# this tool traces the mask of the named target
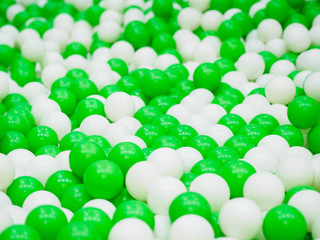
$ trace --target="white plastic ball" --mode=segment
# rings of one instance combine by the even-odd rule
[[[237,62],[236,61],[236,66],[237,70],[244,74],[247,78],[250,81],[254,80],[261,76],[263,73],[265,69],[265,64],[263,59],[259,54],[255,53],[246,53],[242,55],[241,55]]]
[[[1,153],[0,154],[0,190],[4,190],[11,184],[15,177],[15,167],[13,161],[5,155]]]
[[[153,65],[156,69],[165,70],[170,66],[174,64],[179,64],[179,61],[176,56],[173,55],[168,53],[164,53],[164,54],[159,55],[155,60],[153,64]]]
[[[71,171],[70,164],[69,165],[69,160],[70,150],[66,150],[64,151],[63,151],[57,154],[55,158],[55,162],[57,163],[59,170],[66,170]]]
[[[55,28],[62,28],[69,32],[72,30],[74,24],[74,20],[72,16],[66,13],[61,13],[55,17],[53,21],[53,24]]]
[[[18,206],[14,205],[8,205],[2,208],[2,209],[6,211],[11,217],[13,222],[13,224],[25,224],[25,222],[27,215],[26,211],[22,208]]]
[[[110,231],[108,239],[111,240],[129,240],[127,239],[134,240],[153,240],[154,238],[153,233],[149,226],[143,221],[137,218],[126,218],[121,220],[114,225],[113,226]]]
[[[41,119],[40,125],[51,127],[57,134],[60,141],[66,134],[70,133],[71,129],[71,122],[69,118],[65,113],[59,112],[52,112],[48,114]]]
[[[286,76],[290,74],[290,73],[295,71],[296,69],[295,65],[290,61],[288,60],[278,60],[271,66],[270,71],[271,74],[278,75]]]
[[[316,49],[316,48],[301,53],[298,57],[296,61],[296,65],[298,70],[305,70],[316,71],[320,71],[320,49]]]
[[[83,208],[90,207],[98,208],[99,209],[106,213],[110,218],[111,220],[113,216],[116,209],[114,205],[109,201],[104,199],[95,199],[88,201],[83,207]]]
[[[98,89],[99,90],[100,90],[107,85],[111,85],[116,83],[116,80],[113,75],[111,71],[103,71],[99,70],[101,71],[96,71],[90,74],[90,81],[91,79],[93,83],[94,82]]]
[[[45,32],[43,36],[43,40],[47,41],[51,41],[56,42],[59,46],[61,51],[63,51],[63,50],[67,44],[69,39],[69,34],[67,30],[60,28],[51,28]]]
[[[153,151],[148,157],[147,161],[154,165],[159,171],[162,175],[175,177],[179,179],[183,176],[184,168],[183,161],[180,156],[174,149],[170,148],[162,147],[164,148],[159,148]]]
[[[275,173],[282,181],[285,187],[286,192],[287,191],[296,186],[302,185],[306,185],[311,186],[314,178],[314,170],[310,160],[307,159],[299,156],[287,156],[279,161],[277,168]]]
[[[300,156],[305,158],[311,160],[313,157],[312,153],[306,148],[299,146],[292,146],[294,147],[290,147],[287,152],[286,151],[285,157],[290,156]]]
[[[193,56],[194,61],[198,62],[199,63],[212,62],[216,60],[219,54],[219,52],[213,45],[206,41],[202,41],[196,45],[194,49],[194,58]]]
[[[114,10],[110,9],[107,9],[109,10],[105,10],[100,16],[100,20],[99,18],[100,23],[107,21],[111,21],[110,20],[114,21],[119,24],[121,24],[122,20],[122,15],[118,12]]]
[[[270,40],[266,43],[266,51],[268,51],[272,53],[278,58],[279,58],[287,52],[286,42],[283,39],[279,38],[275,38]]]
[[[210,124],[209,120],[202,115],[198,114],[194,114],[191,118],[186,124],[192,127],[196,130],[198,134],[207,134],[209,127],[210,129]]]
[[[23,86],[22,91],[23,96],[29,101],[32,101],[33,98],[39,95],[46,94],[48,90],[44,87],[44,85],[38,82],[30,82]]]
[[[40,34],[35,30],[31,28],[25,28],[19,33],[16,39],[16,41],[17,45],[21,47],[25,41],[33,39],[40,39]]]
[[[259,111],[257,109],[250,105],[245,103],[242,103],[235,106],[231,109],[230,113],[238,115],[243,118],[246,122],[248,125],[252,119],[257,115],[259,114]]]
[[[193,180],[190,186],[190,191],[192,192],[196,192],[202,195],[208,202],[211,208],[211,212],[219,211],[225,203],[229,201],[230,197],[230,190],[228,185],[226,181],[220,176],[216,174],[210,173],[206,173],[201,175],[200,175]]]
[[[15,16],[19,13],[24,11],[24,7],[20,4],[14,4],[10,6],[9,6],[7,10],[6,11],[6,18],[11,22],[12,22]]]
[[[169,208],[172,202],[176,197],[182,193],[186,192],[187,190],[184,184],[178,179],[174,177],[168,176],[164,176],[159,178],[151,184],[147,193],[147,201],[148,205],[153,212],[153,213],[168,216],[169,214]]]
[[[61,211],[62,210],[66,217],[68,222],[70,222],[72,218],[74,215],[74,213],[68,209],[63,207],[60,207]]]
[[[53,100],[49,99],[43,99],[45,100],[37,101],[32,107],[31,112],[34,117],[36,124],[40,124],[41,121],[43,117],[44,117],[50,113],[55,112],[61,112],[60,106]]]
[[[232,237],[240,239],[251,239],[255,237],[258,233],[262,225],[262,215],[259,206],[253,201],[249,199],[245,198],[236,198],[227,202],[222,208],[219,215],[219,222],[221,229],[227,237]]]
[[[211,124],[215,124],[219,121],[221,117],[227,114],[226,110],[221,106],[217,104],[207,104],[203,106],[198,110],[198,114],[200,114],[207,118]]]
[[[312,164],[314,169],[314,179],[312,185],[316,190],[320,191],[320,160],[319,156],[316,155],[311,161]]]
[[[93,135],[99,135],[104,131],[106,126],[110,124],[110,123],[107,118],[104,117],[100,115],[90,115],[83,120],[80,125],[79,130],[81,132],[88,136]]]
[[[192,114],[193,113],[191,109],[185,105],[180,104],[176,104],[169,108],[166,114],[170,115],[174,117],[182,124],[186,124],[189,120],[191,118]]]
[[[107,118],[114,122],[123,117],[133,116],[135,112],[135,107],[134,102],[130,95],[124,92],[115,92],[110,95],[106,100],[105,107],[105,111]]]
[[[265,19],[259,23],[257,30],[259,39],[266,43],[267,42],[272,39],[276,38],[280,38],[282,35],[282,27],[280,23],[274,19],[267,18],[269,19]]]
[[[312,227],[312,237],[315,239],[320,239],[320,216],[318,216],[315,220]]]
[[[270,150],[264,147],[259,147],[259,146],[251,149],[246,153],[243,160],[249,163],[255,168],[257,172],[271,172],[271,173],[275,172],[278,164],[278,157]]]
[[[131,135],[127,135],[129,136],[126,136],[122,138],[121,138],[119,142],[130,142],[135,144],[141,148],[141,149],[146,148],[147,148],[147,146],[145,142],[139,137]]]
[[[194,165],[195,164],[199,161],[203,159],[203,158],[200,152],[194,148],[184,146],[186,147],[182,147],[176,150],[182,159],[184,164],[184,172],[188,173]]]
[[[44,185],[49,177],[54,173],[59,170],[57,163],[56,163],[54,158],[48,155],[39,155],[32,159],[29,165],[25,168],[26,175],[31,176],[37,179]]]
[[[320,84],[319,80],[320,76],[320,71],[318,72],[314,72],[309,74],[305,79],[303,87],[306,95],[313,98],[314,99],[319,102],[320,102]]]
[[[187,240],[197,239],[206,240],[210,240],[214,239],[214,232],[212,227],[208,221],[204,218],[198,215],[192,214],[187,214],[180,217],[172,224],[169,235],[169,240],[178,240],[182,239]]]
[[[180,104],[188,107],[192,112],[196,112],[203,106],[207,104],[207,102],[205,98],[204,98],[200,95],[195,95],[189,94],[191,95],[188,95],[181,100]]]
[[[135,164],[131,167],[127,173],[125,181],[127,189],[130,195],[131,195],[136,199],[142,201],[146,201],[147,199],[147,193],[152,183],[162,176],[162,175],[155,165],[147,161],[143,161]]]
[[[310,34],[312,42],[312,45],[319,45],[320,43],[320,24],[318,25],[314,25],[310,30]]]
[[[117,42],[113,44],[110,50],[111,50],[111,56],[114,58],[119,58],[123,60],[128,64],[129,63],[131,63],[134,53],[134,49],[132,45],[129,42],[125,41],[117,41]]]
[[[312,71],[308,71],[304,70],[306,71],[301,71],[297,73],[293,80],[296,86],[302,88],[303,88],[305,80],[309,75],[310,73],[311,75]]]
[[[213,124],[209,129],[207,134],[206,135],[210,136],[212,139],[216,141],[216,142],[219,146],[223,146],[226,141],[231,137],[233,136],[233,132],[226,126],[221,124]]]
[[[311,43],[311,36],[308,30],[303,24],[297,23],[292,23],[285,28],[283,34],[283,39],[285,40],[288,50],[293,51],[291,52],[299,53],[306,50],[310,47]]]
[[[289,120],[287,115],[287,111],[288,107],[285,105],[281,104],[273,104],[269,106],[262,112],[271,115],[277,119],[280,125],[289,124],[291,124]]]
[[[307,228],[308,232],[310,232],[314,223],[316,219],[316,218],[320,216],[320,193],[316,191],[312,190],[303,190],[294,194],[290,199],[288,203],[288,205],[290,205],[298,209],[303,215],[307,223]]]
[[[207,104],[211,103],[214,98],[214,96],[212,92],[207,89],[203,88],[198,88],[194,90],[190,93],[190,95],[194,95],[202,97],[204,100],[205,98],[205,100]]]
[[[21,47],[21,52],[23,57],[33,62],[37,62],[41,61],[44,55],[45,51],[45,46],[43,40],[37,38],[35,39],[30,39],[24,42],[23,43]]]
[[[209,8],[210,6],[210,0],[190,0],[189,3],[190,7],[196,8],[197,9],[202,12],[203,12]]]
[[[289,77],[283,76],[276,76],[270,80],[266,86],[265,91],[266,96],[269,101],[269,102],[274,104],[276,103],[285,105],[289,103],[294,99],[296,92],[296,88],[294,83]]]
[[[192,31],[196,30],[200,25],[201,17],[201,12],[197,9],[190,7],[186,7],[188,8],[183,8],[179,13],[177,19],[179,25],[182,29],[186,29]]]
[[[215,10],[209,10],[204,13],[201,18],[201,26],[204,31],[217,31],[217,30],[222,22],[223,20],[223,16],[219,11]]]
[[[170,219],[168,216],[160,215],[155,215],[155,222],[154,233],[155,239],[161,240],[165,240],[168,239],[169,232],[171,225]]]
[[[22,208],[28,213],[34,209],[35,208],[42,205],[52,205],[57,207],[61,207],[61,204],[59,199],[52,193],[44,190],[40,190],[32,193],[27,197],[23,203],[23,204]]]
[[[7,194],[2,191],[0,191],[0,209],[3,207],[7,206],[11,206],[12,204],[11,200]]]
[[[238,89],[242,86],[248,82],[248,80],[244,74],[240,72],[236,71],[231,71],[227,73],[222,77],[221,82],[226,83],[232,87]]]
[[[79,69],[86,70],[88,65],[88,62],[86,58],[81,55],[77,54],[74,54],[67,57],[64,62],[64,65],[67,70],[75,69]]]
[[[35,156],[31,151],[24,149],[16,149],[12,151],[6,156],[14,163],[15,168],[19,168],[23,170],[29,165],[31,161]]]
[[[273,174],[268,172],[259,172],[250,176],[246,181],[243,189],[243,193],[244,197],[252,200],[260,207],[261,211],[267,211],[276,206],[281,204],[284,198],[285,192],[284,186],[280,178]]]
[[[54,81],[65,76],[67,72],[67,71],[64,66],[56,64],[49,64],[51,65],[47,65],[42,71],[41,74],[41,78],[43,83],[46,87],[50,89]]]
[[[251,52],[258,53],[262,51],[265,51],[265,45],[261,40],[257,39],[251,39],[245,42],[245,48],[246,52]]]
[[[142,125],[136,118],[132,117],[125,117],[121,118],[116,122],[122,124],[127,127],[130,131],[131,134],[134,135],[135,135],[136,132]]]
[[[9,93],[9,76],[7,74],[0,72],[0,100],[4,99]]]
[[[112,123],[105,126],[104,132],[101,133],[103,137],[105,137],[112,147],[116,145],[118,143],[125,137],[130,135],[130,130],[124,125],[120,123],[114,122],[116,123]]]
[[[258,147],[263,147],[267,149],[274,154],[279,158],[280,158],[285,155],[285,154],[289,148],[289,144],[288,143],[283,137],[276,135],[267,135],[260,140],[258,144]]]
[[[157,58],[157,54],[153,48],[149,47],[142,47],[135,52],[133,56],[133,60],[132,60],[136,67],[137,67],[149,64],[153,64],[153,63],[156,59]]]
[[[261,113],[265,110],[266,110],[269,105],[270,107],[270,104],[268,100],[263,96],[259,94],[251,94],[244,99],[243,104],[247,104],[253,107],[257,111],[260,113]]]
[[[9,213],[4,209],[0,208],[0,232],[3,232],[5,229],[14,224],[13,220]]]

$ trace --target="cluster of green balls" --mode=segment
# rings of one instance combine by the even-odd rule
[[[118,0],[0,0],[0,240],[85,240],[90,239],[131,240],[210,240],[214,239],[237,240],[255,239],[262,240],[289,240],[320,239],[320,0],[312,0]]]

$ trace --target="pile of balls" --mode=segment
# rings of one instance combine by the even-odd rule
[[[213,240],[297,240],[320,239],[320,0],[64,0],[0,0],[0,240]]]

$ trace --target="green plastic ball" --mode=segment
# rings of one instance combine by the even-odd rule
[[[206,135],[198,135],[190,140],[187,145],[188,146],[193,148],[199,151],[204,159],[205,158],[206,158],[210,151],[214,150],[213,149],[218,147],[218,145],[215,140],[210,137]]]
[[[227,163],[234,160],[238,160],[240,158],[237,152],[230,148],[225,146],[220,146],[222,147],[218,147],[209,152],[209,153],[207,156],[208,159],[210,159],[214,160],[218,162],[223,166]]]
[[[307,141],[309,148],[309,149],[313,154],[317,154],[320,153],[320,147],[319,143],[320,139],[320,124],[318,124],[316,125],[310,129],[307,135]]]
[[[267,134],[269,134],[273,132],[274,130],[275,129],[280,125],[277,119],[271,115],[269,114],[260,114],[258,115],[257,115],[251,120],[249,124],[253,124],[258,125],[262,127],[266,130]]]
[[[102,239],[107,239],[109,234],[109,232],[112,226],[112,223],[110,218],[105,212],[100,209],[93,207],[87,207],[85,208],[79,209],[73,216],[70,221],[70,223],[81,222],[86,223],[93,224],[99,232]]]
[[[284,23],[287,19],[289,17],[290,7],[287,1],[285,0],[273,0],[269,2],[268,3],[265,9],[267,18],[272,18],[276,20],[281,23]]]
[[[313,187],[306,185],[304,185],[300,186],[302,185],[298,186],[292,188],[285,193],[285,197],[283,201],[284,204],[288,204],[289,201],[294,194],[300,191],[305,190],[312,190],[316,191]]]
[[[63,211],[59,208],[55,206],[51,205],[43,205],[37,207],[31,211],[28,215],[25,224],[33,228],[38,232],[41,237],[41,239],[47,240],[51,240],[56,239],[57,236],[59,232],[62,228],[68,224],[68,221]]]
[[[26,135],[30,129],[30,127],[29,123],[25,117],[19,114],[15,113],[7,113],[4,117],[5,124],[7,131],[15,131],[20,133],[24,135]]]
[[[241,135],[235,135],[230,138],[225,142],[224,146],[230,147],[232,149],[236,151],[240,158],[243,158],[247,152],[251,149],[255,147],[255,145],[251,139],[249,137]]]
[[[135,135],[139,137],[146,143],[147,147],[152,147],[155,141],[160,137],[165,135],[164,130],[160,127],[158,125],[152,124],[147,124],[145,125],[144,125],[138,129]]]
[[[241,41],[240,39],[234,38],[236,39],[230,38],[232,39],[228,39],[222,43],[220,50],[220,53],[221,57],[226,58],[234,62],[236,62],[241,55],[245,53],[245,49],[244,45]]]
[[[275,207],[269,210],[264,219],[262,228],[263,230],[264,236],[268,239],[280,240],[284,239],[299,240],[304,238],[307,232],[307,224],[305,219],[301,212],[294,207],[284,204]]]
[[[100,100],[93,98],[85,98],[78,103],[75,110],[76,117],[77,117],[79,122],[81,123],[85,118],[91,115],[96,115],[105,116],[104,105]]]
[[[69,90],[74,94],[78,102],[79,101],[80,101],[88,96],[97,94],[98,92],[97,86],[90,80],[86,78],[77,78],[79,79],[75,79],[72,83]]]
[[[75,212],[80,209],[88,202],[93,198],[88,194],[84,185],[85,184],[78,184],[72,186],[65,190],[65,191],[60,200],[61,202],[62,207],[66,208],[73,212]]]
[[[172,223],[180,217],[187,214],[195,214],[200,216],[210,221],[211,217],[211,213],[210,206],[208,202],[203,196],[198,193],[192,192],[186,192],[179,195],[174,199],[170,205],[169,210],[169,216]]]
[[[249,125],[246,125],[239,130],[237,134],[249,137],[254,144],[254,145],[258,145],[259,141],[264,137],[268,135],[267,134],[266,130],[262,127],[261,126],[252,124],[247,124]]]
[[[79,143],[87,140],[87,136],[83,133],[79,131],[74,131],[65,135],[61,140],[59,145],[61,150],[63,151],[67,150],[71,150],[75,145]]]
[[[177,137],[182,143],[182,144],[187,145],[189,141],[198,135],[197,131],[192,127],[188,125],[179,125],[175,127],[170,131],[170,135]]]
[[[114,197],[120,193],[124,185],[124,175],[120,167],[115,163],[111,161],[107,160],[101,160],[93,163],[87,168],[84,174],[83,180],[86,190],[91,197],[96,198],[100,198],[109,200]]]
[[[16,149],[29,149],[29,144],[27,138],[22,134],[18,132],[12,131],[7,131],[3,137],[0,142],[0,152],[4,154],[7,154],[12,151]]]
[[[46,190],[54,194],[61,200],[62,196],[67,189],[72,186],[79,184],[81,184],[81,180],[73,173],[69,171],[65,170],[61,170],[52,174],[48,179],[45,185],[45,190]]]
[[[221,73],[219,69],[216,65],[214,65],[211,63],[202,63],[195,69],[193,77],[194,84],[196,88],[203,88],[207,89],[211,91],[215,91],[219,86],[221,82]]]
[[[30,146],[30,150],[34,152],[35,152],[41,147],[48,145],[58,146],[58,142],[59,142],[57,134],[52,128],[45,126],[37,126],[33,128],[28,132],[27,137]]]
[[[108,63],[113,71],[117,72],[121,77],[127,76],[129,71],[128,68],[128,67],[125,61],[119,58],[113,58],[109,60]]]
[[[227,127],[231,130],[233,134],[237,134],[241,128],[242,129],[245,125],[246,127],[246,123],[244,119],[240,116],[236,114],[227,114],[223,116],[222,116],[218,122],[218,124],[219,124],[223,125]]]
[[[64,58],[67,58],[72,55],[76,54],[81,56],[85,58],[87,54],[87,50],[84,45],[78,42],[70,42],[66,47],[62,55],[63,55]]]
[[[222,41],[226,40],[230,38],[235,38],[239,39],[242,37],[243,33],[240,25],[235,21],[231,19],[228,20],[224,21],[220,24],[220,25],[217,31],[218,35]]]
[[[11,226],[5,229],[0,235],[0,239],[3,240],[41,240],[40,236],[35,229],[27,225],[11,225]]]
[[[62,228],[57,237],[57,240],[67,240],[65,239],[72,240],[102,240],[101,236],[94,224],[92,224],[85,222],[73,222]]]
[[[235,160],[227,163],[225,165],[221,170],[220,174],[225,180],[230,188],[231,198],[243,197],[243,188],[246,181],[250,176],[256,172],[256,171],[252,165],[244,161],[239,160]]]
[[[151,38],[149,31],[146,25],[143,23],[139,21],[131,21],[125,28],[123,36],[125,40],[129,42],[135,49],[138,49],[142,47],[148,46],[150,42]]]
[[[288,106],[288,110],[287,112],[288,118],[291,123],[298,128],[300,128],[305,129],[310,128],[316,124],[319,120],[320,110],[320,106],[318,102],[314,99],[310,97],[306,96],[299,96],[292,100]]]
[[[192,182],[193,182],[193,181],[198,175],[194,173],[188,172],[189,173],[184,173],[182,177],[181,176],[180,180],[186,187],[188,191],[189,190]]]
[[[161,17],[165,19],[169,18],[173,11],[173,2],[175,1],[169,0],[154,0],[152,4],[152,10],[155,15],[156,16]]]
[[[47,145],[40,147],[35,153],[36,156],[43,155],[50,155],[48,156],[56,157],[61,151],[61,149],[59,147],[51,145]]]
[[[120,168],[123,174],[125,177],[127,173],[130,168],[136,163],[144,160],[144,155],[140,147],[133,143],[129,142],[122,142],[117,144],[111,149],[111,150],[108,155],[108,160],[109,160],[117,164]]]
[[[297,146],[303,146],[304,144],[304,138],[302,132],[296,127],[292,125],[288,124],[284,124],[276,128],[273,132],[273,133],[282,137],[287,141],[290,147]]]
[[[12,202],[12,204],[22,207],[24,200],[32,193],[37,191],[44,190],[44,188],[41,182],[35,178],[30,176],[21,176],[17,178],[13,180],[13,181],[7,189],[6,194],[8,195]]]
[[[102,147],[99,145],[95,143],[87,141],[84,141],[79,143],[73,147],[70,153],[69,157],[69,161],[70,167],[73,173],[77,175],[78,177],[82,178],[87,168],[93,163],[97,161],[106,159],[106,155]]]
[[[146,97],[151,98],[161,95],[165,95],[169,94],[170,86],[170,81],[168,77],[165,72],[160,70],[155,69],[150,71],[144,75],[141,81],[141,86],[142,92]]]
[[[154,229],[155,224],[155,220],[153,212],[150,209],[146,203],[140,201],[134,200],[130,200],[120,204],[116,209],[113,216],[113,224],[115,224],[121,220],[127,218],[137,218],[143,221],[148,224],[151,229]]]
[[[134,118],[135,118],[143,125],[147,124],[151,124],[154,120],[154,119],[163,114],[160,108],[156,106],[151,105],[147,105],[142,107],[135,113]]]
[[[219,174],[222,168],[222,166],[218,161],[210,159],[203,159],[194,164],[190,171],[190,172],[195,174],[198,176],[205,173],[210,173]]]
[[[183,145],[181,141],[176,137],[171,135],[165,135],[161,137],[160,137],[154,142],[153,147],[155,149],[161,148],[165,147],[170,148],[177,150],[178,148],[183,147]]]
[[[157,116],[153,121],[153,123],[161,127],[167,135],[174,127],[180,125],[179,121],[174,117],[170,115],[165,114],[163,115]]]

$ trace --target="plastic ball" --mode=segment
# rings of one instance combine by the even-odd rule
[[[179,154],[183,161],[184,168],[184,172],[189,172],[194,165],[194,164],[203,159],[203,158],[200,152],[197,150],[191,147],[182,147],[178,149],[177,148],[177,153]]]
[[[41,239],[39,235],[36,230],[31,227],[27,225],[22,225],[18,224],[20,225],[12,225],[4,230],[0,235],[1,239],[7,240],[11,239],[15,239],[19,238],[25,240],[29,239],[32,240],[39,240]]]
[[[221,210],[219,215],[219,219],[221,230],[229,237],[233,237],[241,239],[248,239],[253,237],[257,234],[261,227],[262,223],[262,219],[261,212],[258,206],[252,200],[244,198],[237,198],[231,200],[224,205]]]
[[[265,19],[261,22],[259,24],[257,30],[259,39],[266,43],[267,42],[272,39],[275,38],[280,38],[282,34],[282,28],[281,24],[277,21],[271,18],[269,19]]]
[[[301,185],[311,185],[314,177],[314,172],[313,167],[310,161],[303,157],[290,155],[280,160],[275,173],[282,181],[285,187],[286,191],[296,186]]]
[[[147,199],[147,193],[152,183],[162,176],[162,175],[158,169],[150,162],[143,161],[135,164],[130,168],[127,174],[125,179],[125,183],[129,193],[136,199],[142,201],[146,201]]]
[[[83,239],[95,239],[100,240],[102,239],[99,232],[93,224],[89,224],[82,222],[72,222],[74,223],[70,223],[60,230],[59,234],[58,232],[57,240],[70,239],[70,240]]]
[[[262,75],[265,69],[265,64],[262,57],[259,54],[255,53],[246,53],[242,55],[241,56],[236,63],[237,70],[241,72],[251,81],[256,79]],[[252,66],[249,69],[248,66]]]
[[[104,151],[103,148],[99,145],[95,143],[87,141],[85,141],[78,144],[74,147],[70,153],[69,159],[69,163],[72,170],[76,175],[82,178],[85,171],[90,164],[95,162],[96,161],[106,159],[106,156]]]
[[[162,95],[166,95],[169,93],[170,87],[170,82],[168,77],[164,72],[160,70],[154,69],[145,74],[142,79],[141,85],[142,93],[147,97],[152,98],[156,96]]]
[[[275,175],[271,173],[265,172],[261,172],[253,174],[249,177],[245,183],[243,192],[245,197],[252,200],[260,207],[261,211],[267,211],[272,208],[276,206],[281,204],[284,198],[284,186],[280,178]]]
[[[170,148],[159,148],[152,152],[149,156],[147,160],[149,162],[156,167],[161,174],[165,176],[170,176],[175,177],[179,179],[182,176],[184,168],[183,161],[178,153],[174,150]]]
[[[106,213],[109,217],[111,220],[113,217],[114,213],[116,209],[115,207],[110,201],[102,199],[94,199],[86,203],[83,207],[83,208],[90,207],[97,208],[101,210]]]
[[[5,155],[4,154],[0,154],[0,177],[1,175],[0,182],[0,189],[3,190],[4,190],[11,184],[15,177],[15,167],[13,161]]]
[[[299,23],[293,23],[284,29],[283,35],[283,39],[286,41],[287,49],[293,52],[299,53],[308,49],[311,44],[311,37],[309,32],[307,28],[303,25]]]
[[[223,178],[218,175],[210,173],[207,173],[200,175],[196,178],[193,181],[190,186],[190,191],[199,193],[207,199],[210,205],[211,209],[212,212],[217,211],[219,211],[224,204],[229,200],[230,196],[230,192],[229,187],[227,183]]]
[[[320,72],[311,72],[306,78],[303,85],[303,88],[306,94],[306,96],[308,96],[314,99],[318,102],[320,102],[320,95],[318,91],[319,91],[320,87],[319,83],[318,83],[317,79],[319,79],[320,73]]]
[[[198,215],[194,214],[186,214],[177,219],[172,225],[170,229],[169,236],[168,240],[173,240],[184,239],[188,240],[195,239],[200,239],[207,240],[214,239],[215,234],[209,222],[204,218]]]
[[[150,240],[154,239],[153,233],[150,227],[143,221],[139,219],[135,218],[125,218],[127,219],[123,219],[115,224],[112,228],[110,232],[109,237],[108,239],[113,240],[125,240],[129,238],[133,240]]]
[[[60,229],[64,227],[68,222],[66,217],[62,210],[55,206],[49,205],[42,205],[44,206],[39,206],[33,209],[28,215],[26,219],[26,225],[27,225],[33,228],[38,232],[42,239],[56,239],[58,233],[59,233]]]
[[[275,207],[270,210],[266,215],[263,221],[263,233],[266,238],[279,239],[290,237],[288,238],[292,239],[303,239],[307,232],[307,226],[306,221],[300,211],[294,207],[287,205],[283,204]]]
[[[79,210],[73,215],[70,222],[83,222],[85,223],[94,225],[98,231],[102,239],[103,239],[107,238],[112,225],[112,224],[111,220],[108,215],[101,210],[97,208],[91,207],[87,207]]]
[[[182,193],[187,191],[187,190],[183,183],[179,180],[173,177],[169,176],[163,176],[152,183],[147,193],[147,202],[151,210],[156,214],[164,215],[168,216],[169,214],[169,207],[174,198],[181,194]]]
[[[179,26],[183,29],[187,29],[191,31],[193,31],[197,29],[199,27],[201,19],[201,12],[198,10],[194,8],[190,7],[182,9],[178,15],[178,18],[177,18]]]
[[[83,181],[87,191],[91,196],[95,198],[110,199],[114,197],[119,194],[122,189],[124,181],[124,177],[122,172],[119,166],[113,162],[106,160],[100,160],[102,161],[97,161],[88,166],[84,173]]]
[[[314,222],[319,215],[319,210],[318,212],[320,201],[320,195],[317,191],[311,190],[303,190],[294,194],[290,199],[288,203],[288,205],[292,206],[296,208],[301,212],[305,219],[307,223],[307,228],[308,232],[310,232],[314,223]]]
[[[219,70],[217,66],[210,63],[204,63],[202,64],[201,64],[196,68],[194,72],[193,79],[194,83],[197,88],[204,88],[209,90],[212,91],[216,90],[219,86],[221,81],[221,78]]]
[[[52,205],[57,207],[61,207],[61,204],[59,200],[53,193],[43,190],[40,190],[33,192],[26,197],[23,203],[22,208],[28,213],[30,212],[37,207],[43,205]]]
[[[210,206],[207,200],[201,195],[197,193],[193,192],[186,192],[177,196],[172,202],[169,208],[169,214],[171,221],[172,222],[176,221],[178,218],[184,215],[189,214],[195,214],[200,216],[208,220],[209,222],[210,216]]]
[[[249,163],[255,168],[257,172],[265,172],[263,171],[270,172],[275,172],[278,164],[278,157],[271,151],[266,148],[262,147],[256,147],[249,150],[244,157],[244,161],[245,161]]]

